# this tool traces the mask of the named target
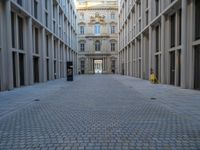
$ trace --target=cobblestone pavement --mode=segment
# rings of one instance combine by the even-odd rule
[[[0,92],[0,150],[25,150],[29,149],[33,150],[59,150],[67,149],[110,150],[148,149],[165,150],[200,150],[200,91],[186,90],[166,85],[152,85],[147,81],[123,76],[101,75],[77,76],[74,82],[66,82],[65,79],[58,80],[5,92]],[[33,101],[36,99],[40,101]]]

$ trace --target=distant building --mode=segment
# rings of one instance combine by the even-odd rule
[[[76,19],[76,12],[73,0],[64,0],[60,1],[56,0],[0,0],[0,90],[8,90],[17,87],[29,85],[39,82],[42,82],[59,78],[66,77],[66,61],[74,61],[74,73],[77,73],[77,53]]]
[[[162,84],[169,84],[182,87],[183,88],[191,88],[200,89],[200,0],[120,0],[119,13],[119,68],[121,74],[132,76],[144,79],[149,79],[149,76],[151,68],[155,71],[157,77]]]
[[[77,23],[78,27],[78,55],[79,53],[78,62],[78,69],[80,73],[85,74],[102,73],[107,74],[114,73],[118,73],[118,1],[116,0],[77,0],[77,13],[78,19]]]

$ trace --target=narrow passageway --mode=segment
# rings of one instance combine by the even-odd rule
[[[5,92],[0,93],[0,98],[5,99],[15,95],[17,103],[21,97],[26,97],[27,101],[35,97],[40,101],[29,102],[21,101],[24,107],[19,108],[15,108],[15,103],[8,105],[4,103],[5,107],[12,107],[14,110],[7,115],[0,118],[0,149],[4,150],[7,149],[57,149],[89,149],[93,150],[100,149],[110,149],[114,150],[119,149],[187,149],[199,149],[200,145],[200,119],[195,114],[200,113],[198,109],[193,109],[194,113],[188,113],[176,106],[176,102],[187,93],[188,95],[192,94],[194,98],[192,101],[198,107],[199,103],[195,97],[200,95],[198,91],[187,90],[183,91],[181,89],[165,85],[152,85],[147,81],[126,77],[114,75],[96,75],[83,75],[76,77],[74,82],[67,82],[63,79],[14,90],[8,94]],[[168,95],[152,93],[156,90],[168,91]],[[194,105],[187,105],[182,107],[189,110]],[[1,112],[3,112],[2,106],[0,108]],[[34,90],[35,88],[35,92],[29,92]],[[154,96],[155,99],[150,99]]]

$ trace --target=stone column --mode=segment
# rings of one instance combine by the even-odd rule
[[[40,41],[41,45],[41,55],[40,59],[41,57],[40,62],[40,82],[42,82],[46,81],[46,57],[45,59],[46,55],[46,49],[45,42],[46,44],[45,38],[46,40],[45,33],[45,28],[40,29],[42,30],[40,39],[41,43]]]
[[[9,90],[13,88],[13,76],[12,55],[11,45],[12,46],[11,40],[12,42],[11,31],[11,6],[10,1],[6,0],[6,1],[1,3],[3,3],[3,14],[5,15],[2,15],[4,21],[2,23],[4,28],[2,28],[3,30],[4,40],[6,41],[2,42],[2,70],[4,70],[2,74],[2,90],[8,89]]]
[[[149,26],[149,78],[150,76],[152,65],[152,52],[153,54],[152,45],[152,41],[153,43],[152,36],[152,28],[153,27]]]
[[[161,17],[161,53],[162,51],[161,56],[161,83],[165,84],[166,82],[165,77],[166,79],[165,74],[166,76],[165,68],[166,70],[165,65],[165,17],[163,14]]]
[[[32,37],[33,37],[32,28],[32,19],[29,17],[27,20],[27,63],[28,61],[27,66],[28,82],[28,84],[33,84],[33,59],[32,55],[33,45],[32,40],[33,42]]]
[[[182,88],[186,88],[187,86],[187,76],[186,78],[187,71],[186,66],[187,68],[187,1],[185,0],[180,1],[182,2],[182,32],[181,30],[182,34],[182,43],[181,58],[181,86]]]

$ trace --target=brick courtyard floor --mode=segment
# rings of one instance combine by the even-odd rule
[[[200,150],[200,91],[187,90],[167,85],[153,85],[146,81],[130,77],[113,75],[84,75],[76,77],[74,82],[68,82],[64,79],[57,80],[4,92],[0,92],[0,150],[25,150],[29,149],[33,150],[61,150],[65,149],[112,150],[146,149],[167,150]]]

